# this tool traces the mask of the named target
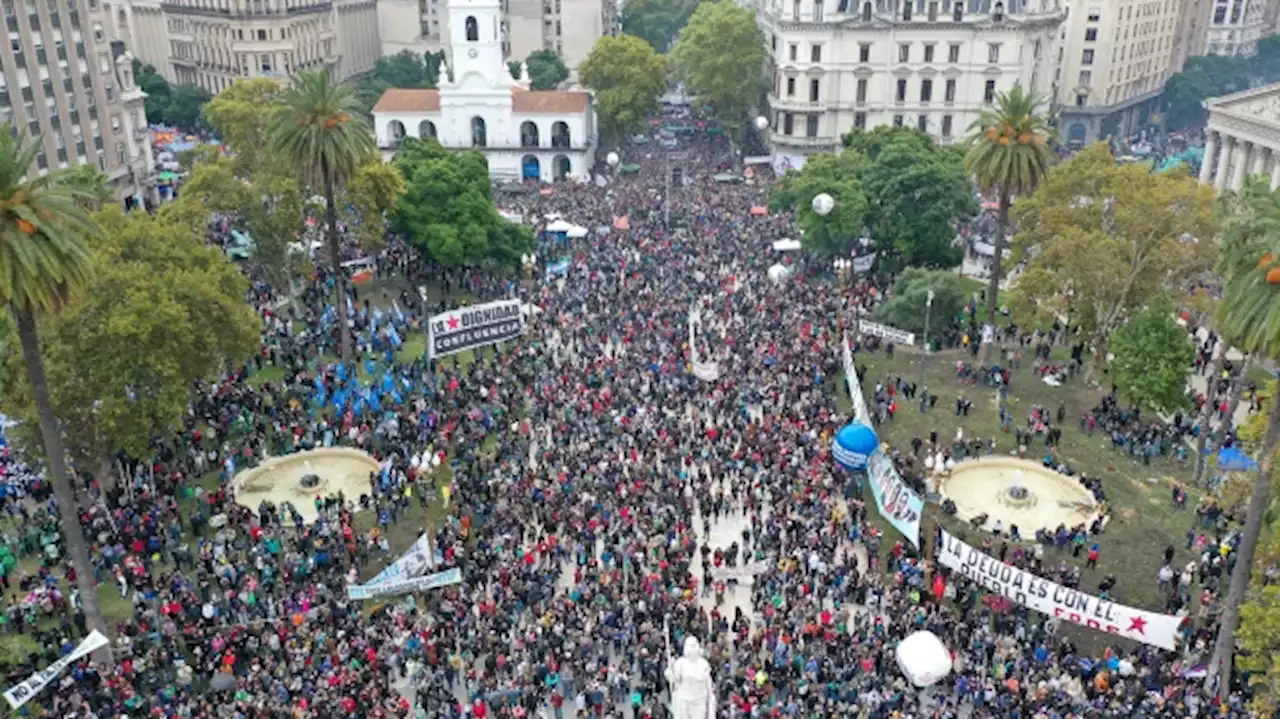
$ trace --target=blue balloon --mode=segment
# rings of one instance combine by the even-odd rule
[[[864,470],[871,455],[879,449],[880,443],[875,431],[867,425],[857,422],[852,422],[840,430],[836,435],[832,448],[833,457],[840,466],[852,470]]]

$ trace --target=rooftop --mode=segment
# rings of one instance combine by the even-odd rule
[[[520,89],[512,89],[513,111],[518,114],[580,114],[586,111],[589,100],[589,93],[582,91],[532,91]],[[431,113],[440,111],[440,91],[433,89],[387,89],[372,109],[376,113]]]

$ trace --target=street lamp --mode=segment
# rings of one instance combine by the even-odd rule
[[[921,358],[921,363],[919,389],[924,390],[925,371],[927,359],[929,355],[928,335],[931,307],[935,297],[934,290],[928,290],[925,305],[926,312],[925,316],[923,338],[923,350],[924,354]]]
[[[836,258],[832,264],[833,268],[843,284],[848,285],[849,273],[853,265],[851,260],[843,258]]]
[[[820,193],[813,198],[811,205],[814,212],[821,216],[827,216],[834,208],[835,202],[832,196],[826,193]]]
[[[537,262],[536,254],[522,254],[521,261],[525,271],[526,279],[531,279],[534,268]]]

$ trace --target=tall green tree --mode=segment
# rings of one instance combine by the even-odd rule
[[[659,53],[665,53],[670,49],[680,31],[685,27],[698,4],[697,0],[629,0],[623,8],[620,20],[622,30],[627,34],[639,37],[647,42]]]
[[[350,208],[347,225],[354,228],[362,247],[371,250],[379,249],[385,244],[387,223],[386,216],[405,192],[404,178],[395,167],[384,162],[376,154],[362,162],[346,187],[346,205]]]
[[[579,68],[579,77],[583,84],[596,92],[596,109],[606,135],[614,144],[643,126],[644,121],[657,107],[659,99],[667,86],[667,75],[665,61],[652,47],[639,38],[626,34],[617,36],[604,36],[599,39],[589,55]]]
[[[1258,190],[1247,194],[1245,204],[1235,216],[1227,220],[1228,226],[1223,235],[1222,258],[1218,268],[1224,279],[1223,297],[1219,309],[1219,320],[1223,336],[1230,337],[1241,351],[1274,360],[1280,356],[1280,292],[1275,281],[1280,272],[1280,192]],[[1206,686],[1228,687],[1230,683],[1236,635],[1240,628],[1240,612],[1247,595],[1255,557],[1269,505],[1274,474],[1277,443],[1280,439],[1280,401],[1272,400],[1259,453],[1261,468],[1254,478],[1246,507],[1245,525],[1241,535],[1206,679]]]
[[[457,266],[486,266],[508,270],[519,269],[521,255],[532,251],[534,238],[530,228],[507,221],[498,214],[493,202],[487,162],[483,154],[474,150],[456,152],[445,150],[436,141],[408,138],[393,162],[404,179],[404,190],[389,214],[392,230],[442,264]]]
[[[525,61],[529,73],[530,89],[537,91],[552,90],[556,88],[569,77],[569,70],[560,55],[550,50],[543,49],[531,52]]]
[[[765,41],[752,10],[725,0],[700,4],[681,31],[671,54],[676,72],[699,102],[712,105],[717,121],[736,136],[743,127],[748,110],[757,103],[766,86],[764,71],[766,56]]]
[[[1166,107],[1166,126],[1172,129],[1180,129],[1202,127],[1207,120],[1207,110],[1202,106],[1206,99],[1249,88],[1249,60],[1243,57],[1210,55],[1192,57],[1187,60],[1182,71],[1170,77],[1166,82],[1162,99]]]
[[[932,270],[919,267],[908,267],[894,285],[892,295],[877,312],[877,318],[889,325],[920,334],[924,329],[927,299],[930,291],[934,293],[932,305],[928,311],[932,328],[937,330],[962,312],[971,295],[967,290],[959,275],[950,270]]]
[[[111,472],[111,458],[120,450],[141,461],[153,455],[152,440],[180,425],[193,382],[213,378],[228,365],[243,363],[257,348],[260,328],[256,312],[246,303],[247,279],[223,254],[183,227],[138,211],[127,215],[113,205],[96,216],[103,231],[94,246],[85,291],[63,310],[45,320],[41,339],[49,391],[71,455],[81,467],[94,470],[105,483]],[[37,417],[28,383],[17,383],[5,399],[10,411],[24,419]]]
[[[132,64],[135,82],[146,95],[144,109],[149,122],[167,124],[189,132],[202,131],[206,128],[201,116],[201,106],[212,98],[209,92],[198,86],[190,84],[173,86],[151,65],[143,63],[135,58]]]
[[[377,60],[372,76],[361,80],[354,92],[363,115],[370,115],[372,108],[385,91],[392,88],[409,89],[424,88],[429,89],[437,87],[440,64],[442,56],[431,53],[420,55],[411,51],[405,50],[394,55],[382,57]]]
[[[1043,321],[1066,315],[1094,353],[1085,377],[1095,381],[1104,367],[1113,333],[1132,315],[1154,300],[1169,284],[1209,268],[1211,243],[1186,240],[1214,236],[1214,195],[1212,189],[1188,176],[1184,167],[1165,173],[1152,173],[1148,167],[1133,164],[1117,165],[1106,142],[1092,144],[1055,170],[1031,196],[1020,198],[1014,213],[1020,230],[1014,241],[1015,256],[1026,261],[1026,268],[1017,281],[1015,312],[1021,316],[1038,313]]]
[[[800,241],[805,249],[821,254],[848,257],[865,230],[870,207],[865,186],[858,175],[863,168],[863,159],[856,153],[843,153],[839,155],[823,154],[812,157],[801,171],[788,171],[770,195],[770,206],[773,211],[794,211],[798,228],[804,231]],[[820,194],[830,195],[835,201],[833,209],[825,217],[812,210],[813,199]]]
[[[336,198],[340,189],[356,172],[362,160],[375,152],[372,130],[359,112],[358,104],[350,86],[334,82],[327,71],[304,71],[294,77],[290,88],[281,95],[282,111],[275,116],[270,132],[270,145],[307,179],[309,185],[320,190],[325,199],[325,220],[330,267],[337,291],[336,303],[342,361],[349,362],[353,358],[346,306],[346,280],[341,263],[341,241],[337,224]]]
[[[76,575],[76,586],[89,628],[106,632],[94,583],[94,572],[79,515],[75,491],[68,478],[61,428],[53,406],[41,350],[36,318],[59,311],[88,282],[91,264],[89,243],[100,231],[79,202],[77,188],[66,182],[67,174],[57,171],[42,175],[30,172],[41,147],[10,126],[0,126],[0,299],[13,314],[44,450],[47,471],[58,505],[59,523]],[[109,661],[109,650],[101,653]]]
[[[262,161],[270,148],[269,133],[278,116],[284,111],[283,94],[279,83],[272,79],[260,78],[239,79],[223,90],[204,107],[204,116],[221,141],[230,146],[242,171],[248,173]]]
[[[978,209],[961,155],[947,148],[940,148],[930,136],[913,128],[880,127],[870,132],[857,131],[845,136],[846,153],[865,157],[856,173],[869,204],[866,222],[868,234],[891,261],[890,267],[918,266],[945,269],[954,268],[962,260],[962,250],[953,246],[955,227],[973,217]]]
[[[970,128],[969,149],[965,157],[965,169],[984,193],[995,193],[998,202],[997,219],[993,240],[994,254],[987,296],[986,324],[994,329],[996,317],[1010,207],[1014,198],[1030,195],[1048,172],[1055,158],[1051,145],[1052,130],[1048,125],[1043,96],[1016,85],[1010,92],[998,94],[993,106],[984,109]],[[981,363],[985,365],[991,354],[990,342],[982,342]]]
[[[1159,295],[1131,317],[1112,335],[1109,345],[1113,357],[1108,366],[1109,377],[1120,393],[1135,403],[1165,413],[1184,410],[1191,404],[1186,392],[1187,378],[1195,358],[1195,350],[1187,336],[1187,331],[1176,321],[1174,304],[1167,296]]]

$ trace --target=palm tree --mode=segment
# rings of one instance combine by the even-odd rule
[[[1229,219],[1223,235],[1222,258],[1219,268],[1224,278],[1224,290],[1218,318],[1224,338],[1228,336],[1239,349],[1252,355],[1273,358],[1280,356],[1280,277],[1280,192],[1252,185],[1242,196],[1235,215]],[[1260,450],[1260,469],[1252,484],[1245,523],[1238,547],[1206,682],[1210,687],[1217,678],[1220,695],[1225,695],[1230,684],[1235,638],[1240,618],[1240,607],[1247,593],[1255,555],[1270,503],[1270,485],[1277,445],[1280,440],[1280,398],[1273,397]]]
[[[1013,197],[1029,195],[1048,171],[1055,158],[1050,142],[1053,132],[1043,111],[1044,99],[1034,91],[1026,91],[1018,84],[1010,92],[998,94],[993,107],[984,110],[970,128],[969,148],[964,161],[966,171],[984,193],[996,192],[998,199],[998,208],[993,263],[987,295],[987,325],[995,329],[998,296],[1009,211]],[[984,330],[981,361],[985,365],[990,356],[991,347]]]
[[[73,486],[69,482],[60,428],[49,393],[37,332],[37,313],[57,311],[86,281],[90,272],[89,239],[97,234],[97,226],[84,209],[85,193],[67,172],[54,172],[41,176],[31,170],[42,147],[29,141],[25,133],[19,134],[8,124],[0,125],[0,301],[13,313],[46,456],[46,467],[58,506],[59,523],[76,576],[76,586],[89,628],[105,632],[94,583],[94,575]],[[102,657],[110,659],[109,650]]]
[[[349,85],[335,83],[326,71],[303,71],[293,78],[290,87],[280,95],[284,109],[276,116],[269,135],[271,147],[302,173],[312,187],[321,189],[326,203],[325,218],[329,259],[336,287],[341,360],[345,363],[351,361],[352,351],[346,304],[346,280],[341,263],[341,244],[337,226],[336,189],[354,175],[361,161],[376,151],[372,131],[360,112],[358,99]]]

